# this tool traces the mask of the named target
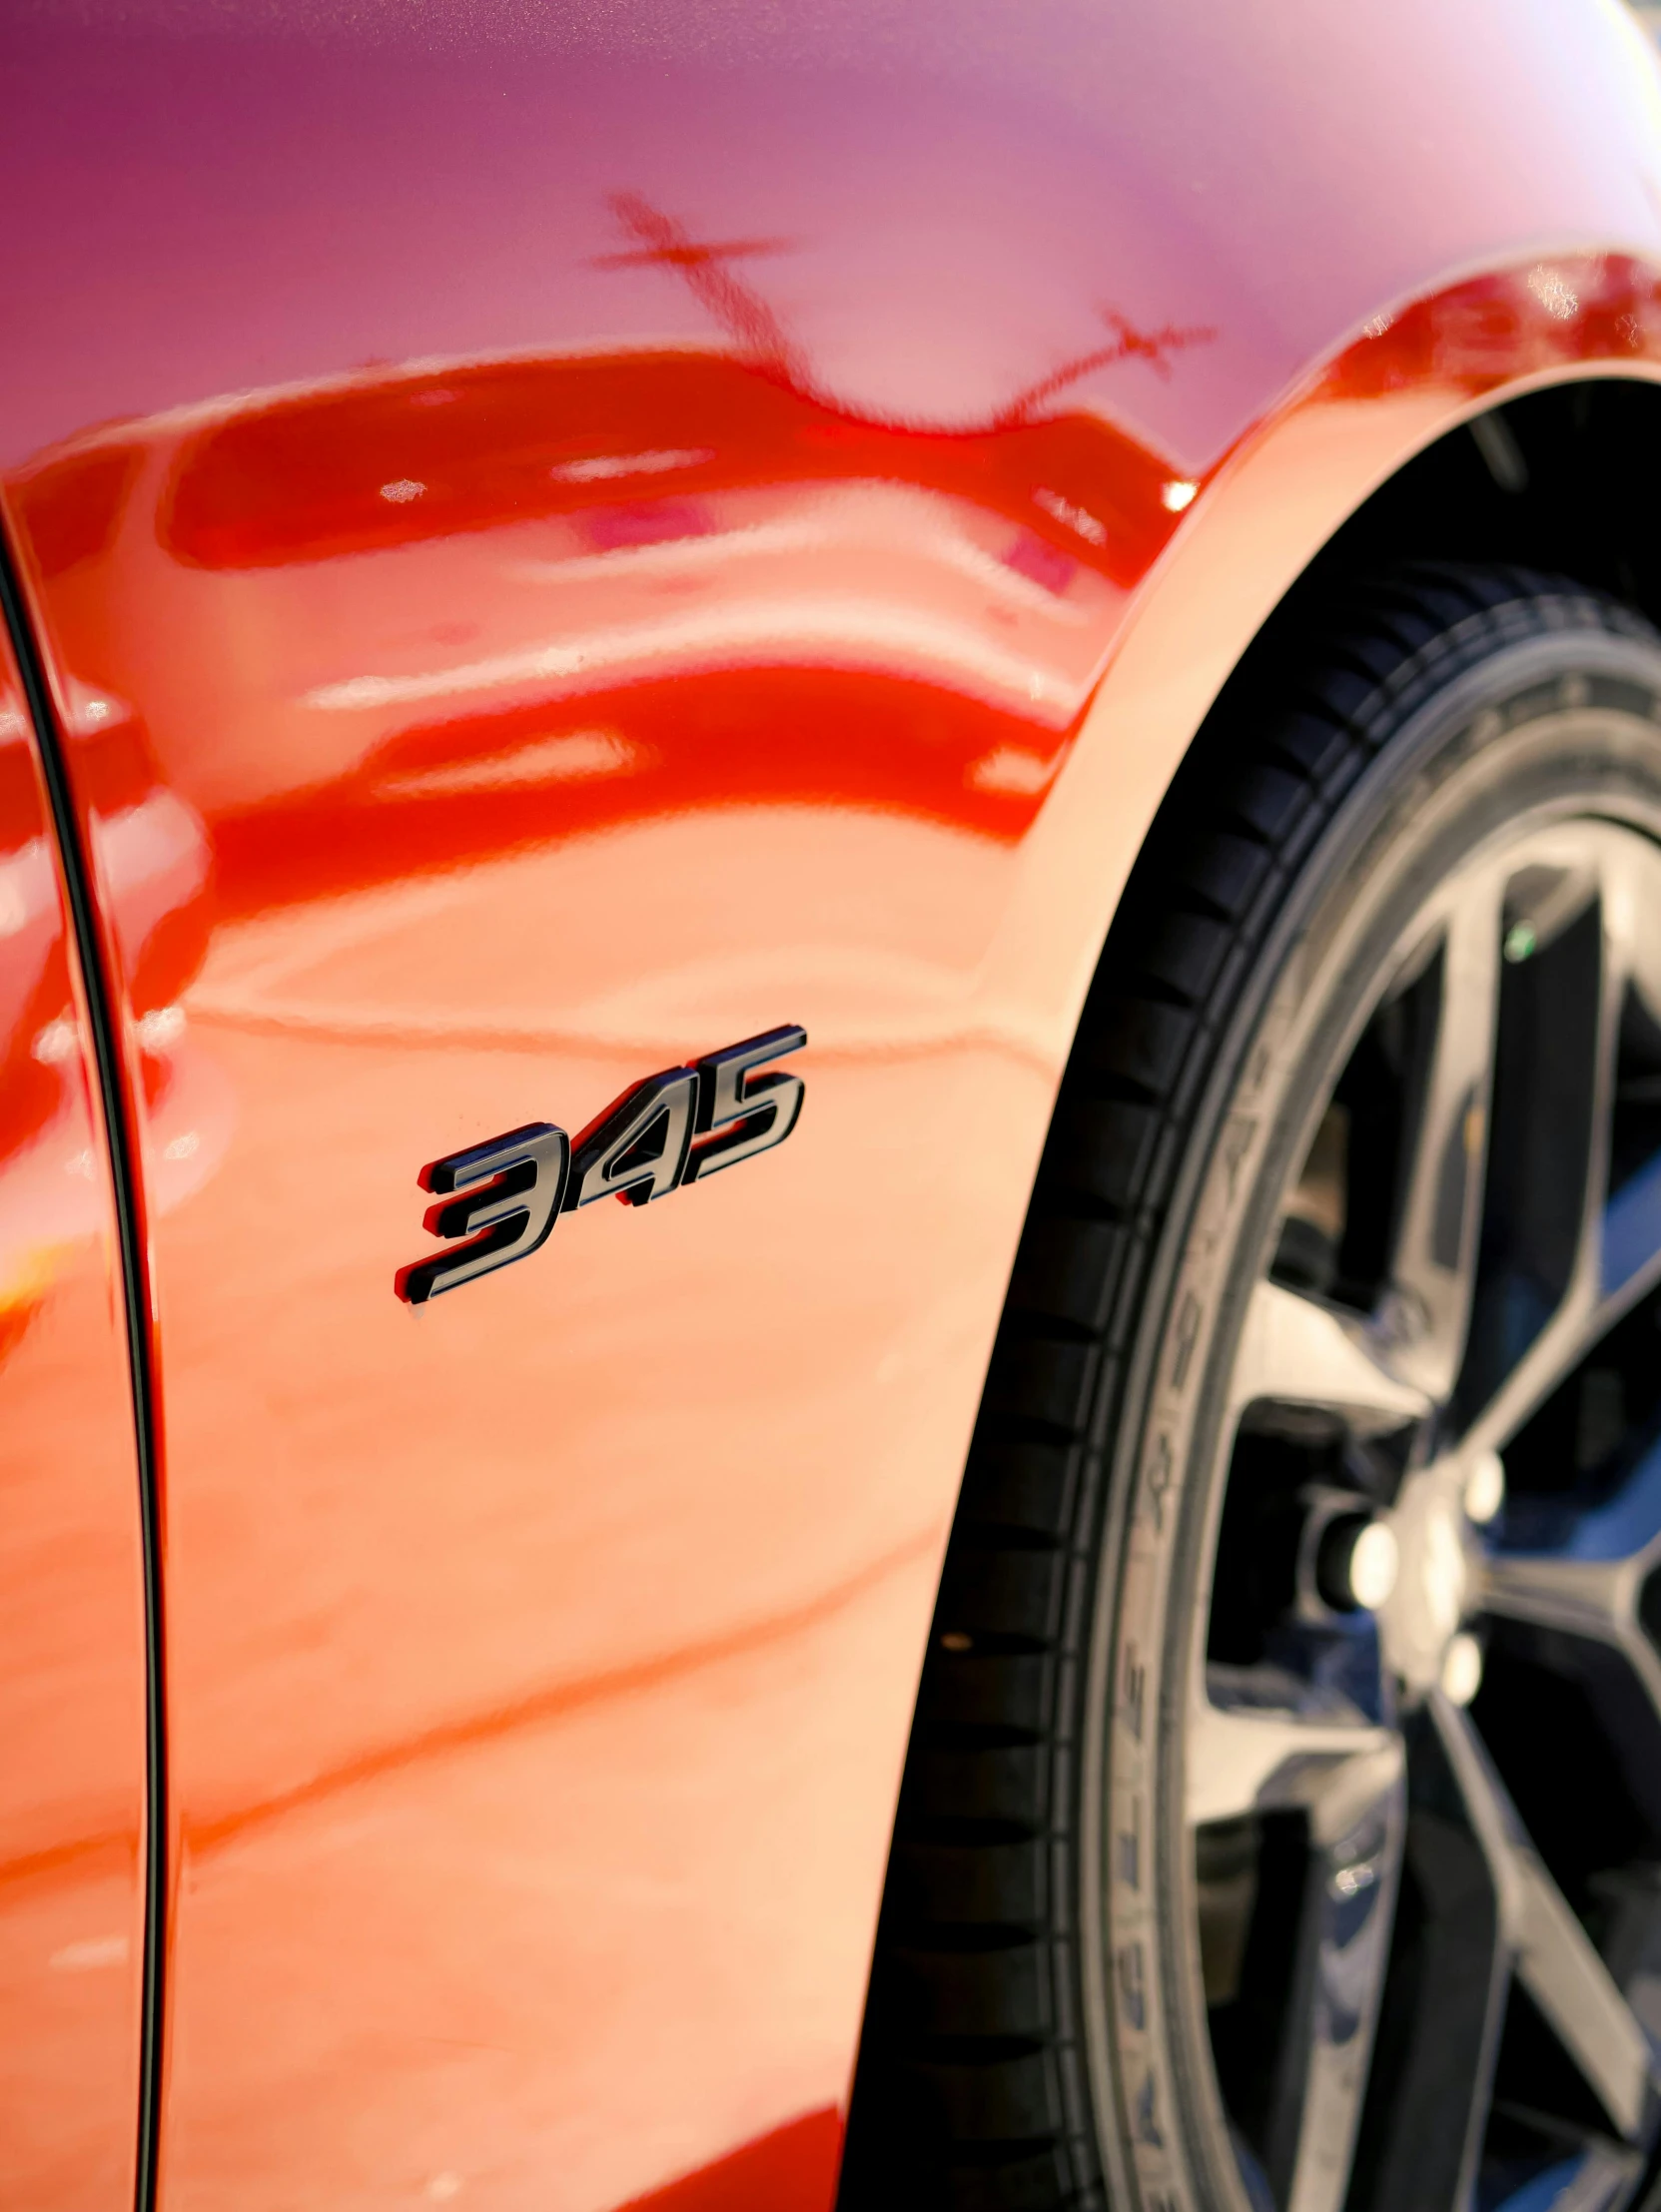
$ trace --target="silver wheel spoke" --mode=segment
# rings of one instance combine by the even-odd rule
[[[1464,1348],[1475,1271],[1500,970],[1501,882],[1492,872],[1476,879],[1449,918],[1440,953],[1440,992],[1435,1038],[1416,1139],[1408,1166],[1393,1273],[1397,1342],[1391,1361],[1396,1372],[1440,1401],[1451,1394]]]
[[[1463,1442],[1469,1452],[1504,1447],[1583,1356],[1651,1290],[1661,1276],[1661,1247],[1605,1294],[1600,1295],[1597,1239],[1591,1238],[1588,1263],[1545,1336],[1530,1351],[1468,1428]]]
[[[1647,2037],[1601,1958],[1527,1839],[1508,1796],[1466,1716],[1438,1697],[1433,1703],[1436,1728],[1496,1885],[1502,1934],[1516,1973],[1626,2141],[1642,2136],[1656,2090],[1654,2063]]]
[[[1305,1821],[1309,1853],[1292,1975],[1293,1995],[1277,2067],[1266,2155],[1278,2197],[1293,2212],[1340,2212],[1347,2188],[1385,1966],[1405,1829],[1405,1761],[1401,1738],[1328,1700],[1294,1709],[1242,1702],[1252,1692],[1272,1695],[1273,1683],[1254,1670],[1211,1669],[1212,1700],[1193,1719],[1188,1768],[1190,1821],[1199,1826],[1266,1812],[1298,1812]]]
[[[1651,1025],[1661,1025],[1661,947],[1655,922],[1661,914],[1661,854],[1648,850],[1627,855],[1627,866],[1612,888],[1609,934],[1612,966],[1621,985],[1632,992],[1637,1013]],[[1661,1268],[1661,1150],[1645,1160],[1627,1163],[1628,1171],[1618,1190],[1612,1190],[1604,1214],[1600,1285],[1606,1299],[1620,1303],[1646,1288]],[[1653,1097],[1657,1078],[1652,1073],[1641,1080],[1640,1091]]]
[[[1638,2140],[1655,2090],[1652,2058],[1647,2038],[1604,1963],[1542,1863],[1531,1850],[1519,1847],[1516,1852],[1521,1902],[1516,1971],[1628,2142]]]
[[[1337,1700],[1293,1704],[1299,1685],[1284,1683],[1285,1704],[1268,1703],[1280,1686],[1266,1671],[1214,1668],[1207,1669],[1211,1698],[1191,1719],[1187,1767],[1187,1818],[1195,1826],[1240,1819],[1258,1812],[1306,1807],[1316,1785],[1327,1789],[1329,1806],[1339,1807],[1342,1784],[1334,1782],[1335,1771],[1343,1770],[1366,1803],[1381,1765],[1396,1771],[1402,1756],[1395,1732],[1373,1725]]]
[[[1291,2022],[1293,2049],[1284,2104],[1288,2174],[1287,2212],[1340,2212],[1347,2190],[1387,1959],[1406,1819],[1405,1771],[1401,1745],[1393,1738],[1389,1750],[1364,1755],[1311,1791],[1309,1817],[1312,1861],[1300,1939],[1297,1984],[1305,1993],[1304,2018]],[[1299,2043],[1305,2056],[1301,2081],[1297,2081],[1295,2054]]]
[[[1497,1555],[1485,1564],[1481,1603],[1491,1612],[1623,1646],[1640,1637],[1635,1608],[1637,1576],[1631,1563],[1576,1559],[1547,1555]]]
[[[1489,1613],[1599,1641],[1619,1651],[1647,1694],[1657,1718],[1661,1720],[1661,1656],[1643,1625],[1639,1609],[1643,1585],[1661,1555],[1661,1449],[1646,1455],[1615,1497],[1579,1517],[1569,1545],[1553,1553],[1493,1552],[1482,1562],[1480,1602]]]
[[[1661,900],[1661,872],[1622,834],[1586,825],[1541,841],[1542,857],[1565,877],[1596,885],[1601,927],[1595,1018],[1588,1006],[1585,1050],[1563,1065],[1543,1056],[1531,1072],[1549,1103],[1525,1102],[1550,1126],[1553,1099],[1563,1118],[1561,1141],[1570,1154],[1554,1153],[1547,1173],[1528,1177],[1513,1200],[1523,1218],[1533,1203],[1551,1207],[1553,1181],[1579,1198],[1572,1254],[1549,1318],[1506,1371],[1495,1375],[1485,1403],[1465,1409],[1472,1415],[1466,1439],[1473,1447],[1492,1448],[1503,1444],[1550,1392],[1607,1322],[1610,1310],[1603,1277],[1604,1209],[1608,1175],[1608,1131],[1623,998],[1641,935],[1637,911],[1657,912],[1640,893],[1647,881]],[[1572,1107],[1565,1114],[1557,1079],[1577,1065],[1585,1070],[1587,1113],[1583,1131]],[[1489,1122],[1489,1139],[1496,1137],[1504,1101],[1496,1097]]]
[[[1414,1911],[1402,1928],[1401,1978],[1392,1977],[1384,1993],[1392,2046],[1367,2116],[1371,2168],[1366,2200],[1380,2212],[1469,2212],[1510,1978],[1503,1887],[1510,1874],[1503,1825],[1484,1796],[1473,1805],[1459,1778],[1453,1751],[1462,1748],[1463,1719],[1437,1694],[1409,1722],[1409,1809],[1404,1856],[1414,1889]]]
[[[1360,1325],[1313,1299],[1263,1279],[1252,1293],[1235,1367],[1234,1396],[1237,1408],[1258,1399],[1328,1408],[1346,1417],[1359,1434],[1376,1433],[1427,1418],[1433,1406],[1427,1393],[1389,1372],[1369,1345]]]

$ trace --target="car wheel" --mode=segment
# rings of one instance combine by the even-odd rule
[[[1267,637],[1220,703],[1171,793],[1116,920],[1067,1071],[1017,1262],[952,1538],[906,1768],[850,2125],[843,2204],[1383,2212],[1628,2206],[1644,2188],[1656,2139],[1661,1974],[1661,638],[1628,611],[1569,582],[1523,573],[1417,566]]]

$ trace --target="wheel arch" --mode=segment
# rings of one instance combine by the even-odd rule
[[[1661,619],[1661,549],[1646,546],[1643,519],[1651,475],[1661,479],[1661,361],[1603,359],[1519,372],[1478,392],[1429,383],[1354,399],[1335,394],[1326,369],[1229,457],[1195,502],[1192,517],[1138,591],[1049,803],[1025,843],[1021,884],[980,981],[992,1030],[1021,1019],[1039,1024],[1058,1087],[1126,882],[1147,844],[1170,786],[1213,718],[1264,651],[1284,646],[1323,599],[1370,572],[1415,559],[1526,565],[1572,576]],[[1047,1132],[1048,1114],[1026,1162],[1008,1163],[1031,1182]]]
[[[1644,538],[1645,498],[1661,492],[1661,323],[1652,359],[1603,359],[1523,369],[1476,392],[1429,380],[1352,397],[1343,388],[1363,340],[1337,356],[1225,460],[1134,597],[1044,811],[1024,842],[1019,879],[979,980],[983,1016],[994,1033],[1014,1020],[1059,1081],[1119,900],[1172,782],[1225,693],[1268,643],[1293,635],[1305,609],[1350,579],[1408,558],[1520,564],[1576,577],[1661,620],[1661,547]],[[1436,309],[1477,289],[1462,284],[1421,305]],[[1026,1170],[1035,1168],[1044,1130],[1036,1129]]]

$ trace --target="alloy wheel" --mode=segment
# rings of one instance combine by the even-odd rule
[[[1477,2203],[1611,2207],[1628,2201],[1656,2134],[1661,1977],[1638,1971],[1624,1992],[1583,1922],[1612,1897],[1661,1969],[1661,1871],[1542,1849],[1517,1802],[1547,1793],[1563,1715],[1592,1730],[1651,1802],[1661,1798],[1661,1661],[1644,1620],[1648,1574],[1661,1549],[1661,851],[1634,830],[1583,818],[1500,836],[1437,888],[1392,949],[1379,994],[1318,1116],[1267,1266],[1251,1291],[1229,1382],[1229,1478],[1188,1713],[1187,1800],[1211,2036],[1247,2194],[1296,2212]],[[1568,1704],[1527,1716],[1541,1674],[1568,1685]]]

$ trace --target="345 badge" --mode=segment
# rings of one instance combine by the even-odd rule
[[[453,1248],[400,1268],[393,1283],[398,1296],[414,1306],[536,1251],[561,1215],[608,1196],[639,1206],[781,1143],[796,1124],[806,1091],[801,1077],[763,1070],[808,1042],[801,1026],[786,1025],[645,1079],[629,1088],[572,1140],[557,1124],[535,1121],[426,1164],[416,1177],[421,1188],[438,1196],[423,1218],[428,1232],[453,1243]]]

